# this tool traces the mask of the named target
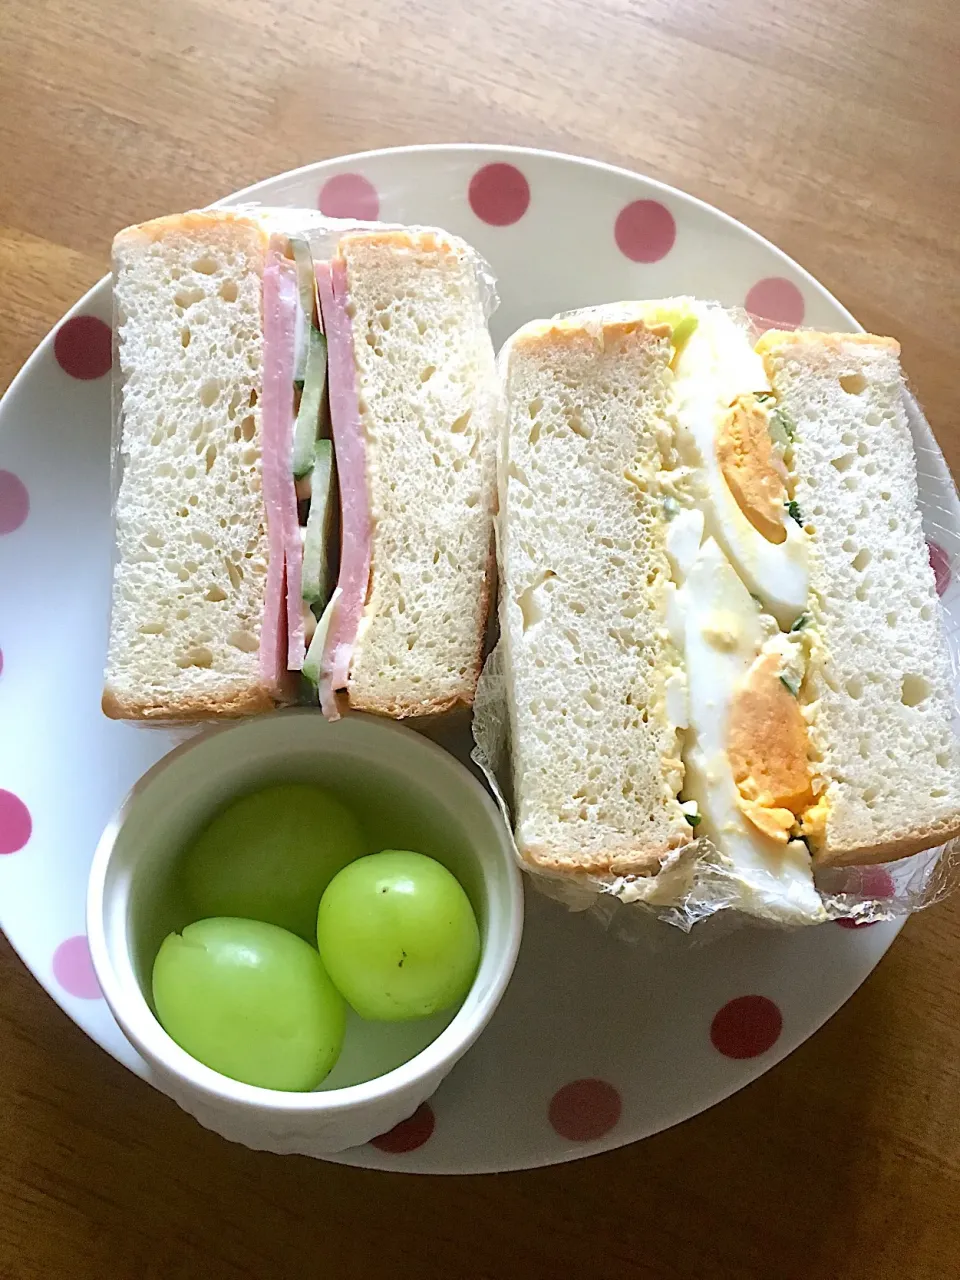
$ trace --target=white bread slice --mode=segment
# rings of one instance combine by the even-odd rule
[[[664,625],[671,570],[666,556],[664,503],[656,482],[665,438],[671,351],[668,326],[647,328],[639,308],[621,307],[530,324],[513,336],[501,356],[508,415],[500,456],[501,645],[507,681],[517,845],[524,860],[536,868],[566,875],[655,873],[669,850],[689,842],[690,831],[676,798],[683,780],[678,732],[666,709],[666,680],[680,661]]]
[[[397,718],[435,714],[472,703],[481,664],[493,564],[493,511],[495,503],[495,417],[499,398],[495,362],[474,262],[466,245],[435,233],[399,230],[352,233],[340,240],[339,253],[346,262],[349,311],[352,319],[360,417],[364,429],[373,530],[370,587],[351,666],[348,695],[351,707]]]
[[[114,243],[114,281],[120,385],[122,475],[116,507],[116,556],[110,638],[103,697],[103,711],[114,717],[185,719],[242,715],[270,709],[275,701],[259,675],[258,656],[268,552],[260,478],[260,398],[262,361],[261,279],[268,239],[256,221],[220,211],[163,218],[119,233]]]
[[[938,601],[919,514],[915,456],[903,401],[898,345],[893,339],[862,335],[767,332],[758,345],[774,390],[797,426],[793,457],[795,496],[810,534],[811,611],[816,642],[804,689],[814,761],[823,800],[811,832],[817,864],[852,865],[894,860],[960,836],[960,751],[952,729],[953,685]]]

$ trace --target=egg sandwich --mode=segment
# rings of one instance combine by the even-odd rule
[[[951,669],[918,508],[916,468],[895,341],[868,335],[768,332],[755,344],[744,323],[718,306],[684,298],[600,307],[527,325],[510,338],[501,356],[507,413],[500,448],[501,664],[506,673],[517,845],[531,869],[576,883],[587,877],[649,877],[700,836],[702,868],[733,908],[780,923],[814,923],[826,917],[814,883],[815,868],[895,860],[960,835],[960,753],[954,736]]]
[[[431,715],[472,701],[481,661],[490,587],[495,476],[493,421],[498,392],[479,261],[469,246],[441,231],[332,223],[311,210],[258,210],[195,212],[134,226],[116,236],[113,252],[116,329],[115,400],[119,457],[112,612],[102,708],[109,716],[177,721],[254,713],[297,698],[302,682],[332,719],[340,704],[393,717]]]

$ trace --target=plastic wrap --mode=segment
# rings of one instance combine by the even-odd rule
[[[617,935],[631,941],[657,945],[651,918],[688,933],[697,925],[697,940],[708,941],[744,923],[780,928],[791,927],[776,921],[742,913],[734,908],[738,893],[718,851],[703,837],[666,856],[658,873],[650,876],[571,876],[531,868],[513,844],[518,862],[541,892],[575,911],[587,912]],[[859,925],[895,920],[940,901],[960,880],[960,839],[885,865],[816,869],[815,882],[827,920],[844,920]],[[960,499],[942,453],[915,397],[905,386],[903,400],[912,435],[917,467],[920,513],[936,578],[942,621],[955,684],[954,732],[960,735],[960,705],[956,701],[960,680],[960,587],[954,574],[960,562]],[[509,828],[513,831],[510,773],[510,729],[500,648],[491,652],[481,676],[474,708],[474,761],[484,773]],[[617,305],[603,311],[616,314]]]
[[[202,212],[255,220],[271,238],[296,234],[309,240],[314,261],[322,261],[332,257],[341,238],[350,232],[403,230],[440,236],[457,247],[475,272],[483,317],[488,321],[499,304],[495,277],[489,265],[475,249],[461,238],[435,226],[331,218],[314,209],[265,205],[254,202],[228,204],[211,206]],[[122,446],[123,428],[123,384],[120,372],[119,338],[124,318],[118,311],[117,292],[113,290],[113,368],[111,386],[111,525],[116,528],[118,498],[123,477],[124,457]],[[188,721],[156,717],[148,720],[136,719],[127,721],[142,727],[175,730],[177,740],[191,736],[202,729],[206,721]],[[491,386],[484,403],[477,405],[478,419],[491,419],[497,412],[498,392]],[[114,536],[110,579],[114,578],[117,547]]]

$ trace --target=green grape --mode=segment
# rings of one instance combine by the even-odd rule
[[[386,851],[356,860],[337,874],[324,892],[318,912],[317,935],[321,958],[334,984],[361,1018],[398,1022],[425,1017],[460,1004],[469,989],[477,970],[480,952],[479,929],[470,901],[456,878],[436,860],[416,852]]]
[[[198,916],[235,916],[261,920],[286,928],[314,944],[317,910],[322,893],[336,872],[365,852],[359,821],[331,794],[312,784],[294,783],[270,786],[236,800],[218,813],[188,848],[181,866],[188,902]]]
[[[329,1073],[341,1052],[347,1012],[342,998],[330,980],[316,951],[300,938],[271,924],[235,918],[212,918],[186,926],[180,934],[172,933],[162,942],[153,967],[153,998],[159,1021],[171,1038],[198,1061],[226,1076],[248,1084],[285,1091],[306,1091],[315,1088]]]

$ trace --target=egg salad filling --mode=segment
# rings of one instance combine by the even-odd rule
[[[733,905],[755,915],[781,921],[812,922],[825,917],[814,883],[807,837],[825,817],[815,795],[802,690],[816,630],[809,608],[808,537],[793,495],[790,465],[794,426],[774,395],[762,361],[745,332],[726,310],[680,299],[665,319],[672,324],[672,399],[674,439],[659,477],[668,524],[666,540],[673,578],[666,623],[684,663],[686,708],[674,712],[683,740],[684,787],[679,800],[689,823],[716,849]]]

